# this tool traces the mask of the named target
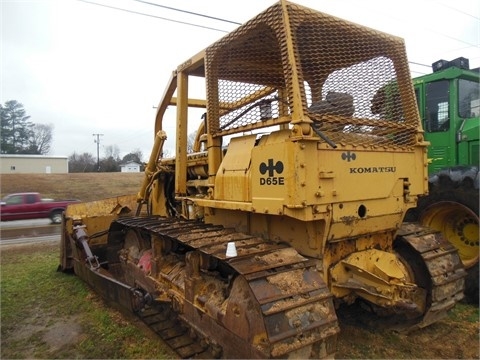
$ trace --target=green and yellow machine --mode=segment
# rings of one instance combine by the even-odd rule
[[[470,69],[468,59],[462,57],[451,61],[439,60],[432,64],[433,73],[413,79],[413,82],[426,139],[431,144],[428,148],[429,168],[429,195],[420,197],[418,208],[410,211],[407,216],[407,220],[418,220],[423,224],[438,230],[456,247],[468,273],[465,293],[470,301],[478,303],[479,285],[479,171],[480,99],[480,68]]]
[[[161,303],[176,320],[164,331],[171,339],[180,327],[212,350],[210,357],[237,358],[323,358],[334,356],[339,328],[336,312],[338,305],[362,301],[372,311],[389,319],[400,319],[409,327],[424,327],[442,318],[463,296],[465,271],[457,252],[438,231],[415,224],[402,224],[406,211],[417,206],[417,198],[428,192],[427,147],[402,39],[282,0],[176,67],[158,106],[155,124],[155,143],[138,194],[69,206],[64,215],[60,269],[72,270],[106,298],[143,315]],[[176,108],[175,158],[162,158],[168,107]],[[198,107],[204,111],[192,152],[188,152],[188,135],[198,118],[191,115]],[[202,350],[177,340],[174,347],[182,357],[192,357]],[[189,96],[197,83],[202,82],[206,97],[200,99]],[[396,83],[396,96],[376,95],[388,84]]]

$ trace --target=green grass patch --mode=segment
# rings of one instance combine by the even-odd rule
[[[174,353],[157,337],[137,325],[133,317],[106,306],[102,300],[85,284],[76,276],[56,271],[59,259],[57,244],[51,245],[25,245],[13,247],[7,250],[2,249],[0,269],[1,307],[1,359],[17,359],[36,358],[42,359],[63,358],[116,359],[137,358],[150,358],[163,359],[176,357]]]
[[[454,319],[456,321],[465,321],[469,323],[473,323],[474,324],[479,322],[480,313],[479,312],[479,308],[474,306],[469,305],[464,303],[459,303],[450,311],[449,316],[450,319]]]

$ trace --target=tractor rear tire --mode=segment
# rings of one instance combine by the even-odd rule
[[[478,167],[472,166],[456,166],[441,171],[429,177],[429,195],[420,197],[416,208],[407,213],[406,221],[418,221],[422,224],[442,232],[447,240],[457,249],[468,274],[465,283],[465,295],[467,301],[478,304],[479,300],[479,172]]]

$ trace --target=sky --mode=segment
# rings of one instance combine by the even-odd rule
[[[0,0],[0,104],[13,99],[22,103],[32,123],[53,124],[53,141],[49,155],[62,156],[87,152],[97,156],[96,134],[100,134],[100,158],[108,147],[117,146],[121,157],[137,149],[143,153],[143,160],[147,162],[153,143],[156,106],[159,102],[172,72],[178,65],[219,39],[238,25],[155,6],[156,4],[227,20],[242,24],[277,1],[271,0],[149,0],[150,4],[136,0]],[[295,0],[296,3],[360,24],[401,37],[405,40],[412,77],[430,73],[432,63],[440,59],[451,60],[460,57],[469,58],[471,68],[480,67],[480,3],[476,0],[410,0],[396,1],[374,0]],[[168,138],[165,148],[171,155],[174,151],[174,128],[165,127]],[[174,125],[175,119],[175,107],[169,107],[165,118]]]

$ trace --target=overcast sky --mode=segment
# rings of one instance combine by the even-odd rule
[[[96,156],[97,149],[92,134],[104,134],[100,138],[100,156],[104,155],[104,146],[117,145],[122,156],[139,147],[147,161],[152,146],[155,110],[173,70],[184,61],[238,26],[233,24],[191,15],[132,0],[1,0],[1,45],[0,104],[14,99],[23,104],[33,123],[53,124],[54,128],[52,149],[49,155],[68,156],[75,152],[79,153],[88,152]],[[471,68],[480,67],[480,4],[478,0],[409,0],[397,1],[375,0],[296,0],[297,3],[404,38],[413,77],[430,72],[430,64],[439,59],[451,60],[461,56],[469,58]],[[150,2],[236,22],[243,23],[273,4],[275,0],[148,0]],[[174,134],[169,131],[167,149],[173,149]],[[166,19],[196,24],[205,28],[172,22]],[[166,112],[174,120],[174,107]],[[110,7],[130,10],[122,11]],[[146,16],[134,12],[152,15]]]

